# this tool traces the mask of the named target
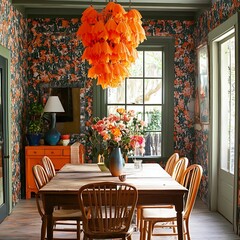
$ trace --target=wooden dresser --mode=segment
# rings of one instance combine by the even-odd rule
[[[31,192],[35,192],[37,191],[32,171],[32,167],[37,164],[43,165],[42,164],[42,157],[44,156],[48,156],[52,161],[54,165],[56,170],[58,170],[67,163],[70,163],[71,159],[71,147],[69,146],[26,146],[25,151],[25,156],[26,178],[26,199],[32,198],[31,197]]]

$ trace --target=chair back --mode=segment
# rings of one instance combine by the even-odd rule
[[[52,161],[48,156],[44,156],[42,159],[42,163],[49,179],[50,181],[56,174],[56,173],[54,165]]]
[[[41,165],[34,165],[32,169],[35,183],[37,187],[38,190],[42,188],[45,184],[49,182],[49,179],[45,170]]]
[[[42,188],[43,186],[49,182],[49,179],[45,170],[41,165],[34,165],[32,169],[35,183],[37,187],[38,190]],[[43,207],[43,203],[42,203],[40,194],[37,192],[35,196],[37,207],[39,213],[42,219],[44,218],[45,214],[44,208]],[[45,237],[45,234],[44,235]]]
[[[177,153],[175,153],[171,155],[168,160],[165,167],[165,170],[168,174],[172,176],[172,175],[174,168],[175,165],[179,159],[179,154]]]
[[[186,169],[187,169],[188,163],[189,162],[187,157],[181,157],[177,162],[174,167],[172,175],[172,179],[173,178],[178,182],[180,183],[181,180]]]
[[[188,219],[190,215],[193,208],[198,191],[202,176],[202,171],[203,171],[201,166],[197,164],[192,164],[194,165],[189,166],[184,173],[181,182],[182,185],[188,189],[188,192],[186,196],[185,201],[184,215],[183,215],[185,219]]]
[[[79,195],[78,193],[80,208],[83,214],[83,230],[85,234],[91,238],[105,238],[110,237],[115,238],[113,237],[120,233],[128,232],[130,227],[137,201],[138,195],[137,189],[133,186],[126,183],[118,182],[100,182],[96,183],[93,183],[82,186],[79,190]]]

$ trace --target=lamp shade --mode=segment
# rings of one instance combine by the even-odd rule
[[[49,97],[46,104],[44,108],[44,112],[65,112],[65,111],[58,96],[49,96]]]

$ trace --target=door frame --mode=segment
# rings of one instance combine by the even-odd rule
[[[213,211],[217,211],[218,191],[217,193],[218,177],[218,167],[219,142],[218,127],[219,129],[218,120],[218,111],[219,113],[218,97],[219,85],[217,80],[218,78],[218,70],[215,66],[219,62],[212,59],[217,59],[218,49],[218,44],[215,40],[224,35],[228,31],[235,27],[236,64],[236,77],[236,101],[235,112],[236,116],[239,116],[239,94],[238,96],[239,88],[239,48],[238,44],[239,40],[239,26],[238,22],[239,16],[237,12],[236,14],[231,17],[224,22],[209,33],[208,37],[208,41],[210,52],[210,110],[210,120],[209,143],[209,196],[209,208]],[[239,136],[238,130],[239,132],[239,118],[236,118],[236,133],[235,137],[236,141],[235,146],[235,154],[234,181],[234,185],[233,220],[233,229],[237,234],[237,210],[238,206],[237,202],[238,196],[238,160],[239,156],[238,152]]]
[[[5,164],[6,176],[7,181],[6,188],[6,193],[7,215],[8,213],[9,215],[12,210],[12,178],[11,149],[11,108],[10,93],[11,71],[10,73],[11,59],[11,51],[1,45],[0,46],[0,55],[7,59],[8,70],[7,73],[7,82],[1,87],[4,87],[5,96],[5,101],[6,101],[3,107],[5,112],[7,113],[5,117],[4,115],[3,122],[4,126],[6,130],[4,136],[5,142],[4,146],[5,146],[4,152],[5,150],[5,156],[9,156],[10,157],[5,159],[3,155],[3,160]]]

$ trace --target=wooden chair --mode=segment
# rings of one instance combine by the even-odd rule
[[[177,235],[176,228],[177,228],[176,221],[176,212],[174,208],[144,208],[141,215],[144,223],[144,227],[140,231],[141,239],[145,240],[146,234],[147,232],[148,236],[148,240],[150,240],[152,236],[168,236]],[[185,199],[185,204],[183,214],[183,231],[188,240],[190,240],[189,223],[189,218],[194,205],[200,183],[202,175],[202,166],[195,164],[188,167],[184,173],[181,183],[184,186],[188,189],[188,192]],[[172,228],[172,232],[166,232],[158,233],[154,232],[154,228]]]
[[[44,156],[42,159],[42,163],[49,179],[50,181],[56,174],[56,173],[54,165],[52,161],[48,156]]]
[[[168,174],[172,176],[172,175],[174,168],[175,165],[179,159],[179,154],[177,153],[173,153],[169,158],[166,164],[165,169],[165,170]]]
[[[168,172],[178,183],[181,178],[183,173],[186,169],[188,164],[188,159],[185,157],[179,159],[179,157],[178,153],[174,153],[169,159],[166,165],[165,169],[165,171],[167,167]],[[142,225],[142,221],[141,216],[142,208],[146,207],[150,207],[151,206],[139,205],[137,207],[137,226],[140,230],[143,226]],[[153,206],[156,207],[156,208],[161,206]],[[164,205],[165,207],[167,206],[165,205]]]
[[[173,170],[172,174],[172,178],[176,180],[176,181],[180,183],[181,180],[186,169],[187,169],[188,163],[189,162],[187,157],[181,157],[176,163]]]
[[[131,225],[134,211],[136,206],[138,195],[137,189],[133,186],[126,183],[118,182],[100,182],[96,183],[93,183],[82,186],[79,190],[79,201],[80,209],[84,212],[83,217],[83,225],[84,239],[114,239],[112,238],[130,239],[134,229]],[[83,209],[88,209],[88,212],[84,211]]]
[[[76,240],[80,240],[81,226],[80,224],[82,220],[82,214],[80,210],[70,209],[54,209],[53,213],[53,217],[54,227],[53,231],[76,232],[77,234]],[[44,168],[40,165],[35,165],[32,170],[33,170],[34,179],[38,190],[42,188],[43,186],[49,182],[49,180],[46,172]],[[45,214],[40,194],[36,193],[35,197],[36,197],[37,208],[42,220],[41,233],[41,240],[45,240],[47,222],[47,218]],[[74,225],[77,227],[73,228],[57,228],[57,225]],[[74,220],[74,223],[69,222]]]

